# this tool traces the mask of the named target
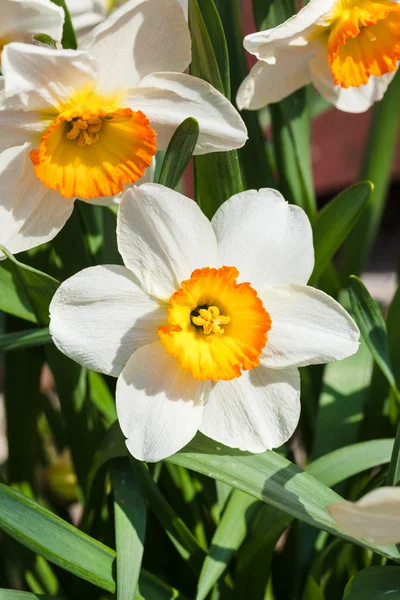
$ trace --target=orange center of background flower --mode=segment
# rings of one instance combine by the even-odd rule
[[[183,369],[189,370],[197,380],[230,380],[240,376],[243,370],[249,370],[259,365],[259,357],[268,339],[267,333],[271,328],[271,320],[255,290],[247,283],[237,283],[239,272],[235,267],[224,267],[218,269],[210,268],[197,269],[192,274],[190,279],[182,282],[180,290],[171,296],[168,314],[168,326],[159,326],[159,336],[168,353],[178,359]]]
[[[338,4],[333,13],[333,21],[328,40],[328,58],[335,84],[344,88],[355,87],[367,84],[370,76],[379,76],[396,70],[397,62],[400,58],[400,6],[395,2],[383,0],[339,0]]]
[[[146,116],[140,111],[135,112],[128,108],[114,108],[107,110],[96,107],[89,107],[85,110],[68,110],[61,113],[45,132],[37,150],[32,150],[30,155],[36,175],[48,188],[57,190],[66,198],[80,197],[81,199],[98,198],[104,196],[113,196],[123,191],[125,184],[133,184],[142,176],[146,168],[149,167],[156,152],[156,134],[151,127]]]

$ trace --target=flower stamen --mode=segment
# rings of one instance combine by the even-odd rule
[[[95,117],[85,120],[79,117],[72,120],[71,123],[72,128],[67,134],[67,138],[71,140],[78,139],[78,144],[81,148],[86,145],[91,145],[99,141],[99,136],[98,132],[100,131],[102,124],[102,117]]]
[[[219,335],[224,334],[224,330],[219,326],[227,324],[232,320],[229,316],[220,315],[220,309],[216,306],[209,306],[208,308],[204,307],[201,307],[192,312],[191,316],[191,320],[194,325],[198,327],[203,327],[203,330],[206,335],[213,333]]]

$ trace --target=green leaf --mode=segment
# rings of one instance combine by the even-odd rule
[[[344,447],[319,458],[314,461],[307,466],[306,471],[311,475],[329,487],[334,487],[339,483],[357,474],[374,468],[389,462],[393,448],[394,443],[394,439],[382,439],[363,442]]]
[[[38,322],[28,297],[24,286],[16,273],[12,263],[9,260],[0,262],[0,310],[4,312],[34,323]]]
[[[112,477],[114,496],[115,535],[116,539],[117,561],[117,600],[130,600],[134,598],[138,582],[143,554],[147,512],[146,501],[133,474],[128,459],[117,459],[112,462]]]
[[[276,187],[271,167],[267,156],[266,145],[266,139],[256,111],[243,110],[240,114],[247,127],[249,139],[243,147],[238,150],[242,174],[246,189],[259,189],[267,187]],[[218,8],[223,24],[227,41],[231,63],[232,98],[235,99],[239,86],[248,74],[246,57],[243,51],[243,40],[241,10],[241,0],[231,0],[227,2],[223,0],[218,3]]]
[[[116,407],[114,399],[105,381],[103,376],[98,373],[89,370],[88,376],[89,390],[89,397],[100,413],[104,416],[107,426],[111,426],[117,419]]]
[[[144,494],[152,509],[172,542],[179,553],[197,576],[199,572],[203,561],[205,557],[205,552],[197,540],[163,495],[157,485],[154,481],[146,465],[134,459],[131,459],[131,464],[133,471],[141,486]]]
[[[212,589],[224,571],[237,550],[244,540],[250,523],[262,505],[259,501],[253,499],[253,497],[238,490],[234,490],[231,495],[228,501],[220,522],[211,541],[209,552],[205,559],[199,578],[196,600],[204,600]]]
[[[400,597],[400,568],[388,566],[377,566],[362,570],[353,577],[347,586],[342,600],[398,600]]]
[[[157,578],[143,570],[142,570],[139,582],[139,595],[135,597],[135,600],[189,600],[188,598],[175,589],[165,584]]]
[[[28,592],[0,589],[0,600],[62,600],[61,598],[53,596],[44,595],[40,595]]]
[[[0,352],[6,352],[31,348],[51,343],[52,341],[48,328],[26,330],[0,335]]]
[[[175,464],[179,464],[214,478],[243,491],[264,502],[288,513],[299,520],[387,556],[400,559],[400,551],[394,546],[375,546],[342,533],[328,514],[326,507],[333,502],[340,501],[340,496],[286,459],[272,451],[257,455],[253,455],[228,448],[198,434],[184,449],[167,460]]]
[[[229,72],[227,53],[224,48],[226,44],[224,33],[213,0],[206,0],[200,4],[196,0],[192,0],[189,4],[189,21],[192,39],[192,62],[190,68],[191,74],[207,81],[222,93],[228,94],[229,90],[225,89],[221,73]],[[243,190],[238,154],[236,151],[220,152],[194,157],[195,185],[195,194],[197,202],[207,216],[211,218],[219,206],[231,196]]]
[[[323,374],[323,383],[319,401],[319,408],[316,421],[316,430],[312,453],[313,458],[317,458],[335,450],[340,447],[349,445],[356,441],[363,413],[363,406],[370,382],[373,365],[373,359],[363,339],[362,339],[357,353],[343,360],[326,365]]]
[[[292,520],[291,516],[273,507],[264,504],[250,524],[244,544],[239,548],[235,578],[235,590],[238,598],[251,598],[251,600],[264,600],[271,569],[271,564],[277,542]]]
[[[5,254],[10,261],[13,271],[20,284],[23,288],[26,296],[29,300],[37,320],[40,325],[47,326],[49,323],[49,305],[52,298],[59,285],[57,280],[42,272],[23,264],[16,260],[14,256],[10,253],[1,245],[0,250]]]
[[[180,124],[173,135],[166,151],[158,181],[158,183],[172,189],[176,188],[191,158],[196,146],[199,134],[199,126],[197,121],[192,118],[188,118]]]
[[[309,89],[305,88],[295,92],[280,102],[270,106],[273,134],[273,144],[275,153],[277,169],[279,174],[280,188],[286,200],[303,208],[312,221],[316,214],[316,204],[311,167],[310,136],[310,116],[308,102]]]
[[[78,45],[75,33],[70,15],[65,0],[50,0],[55,4],[60,7],[64,10],[65,18],[63,30],[62,44],[64,49],[77,49]]]
[[[387,336],[386,325],[381,312],[377,304],[370,295],[364,284],[355,276],[349,277],[349,293],[355,319],[360,329],[362,335],[376,362],[386,377],[395,394],[399,398],[395,379],[392,371]]]
[[[202,37],[206,38],[205,31],[206,31],[214,52],[213,52],[219,77],[218,81],[216,72],[214,68],[213,56],[209,56],[210,64],[208,68],[210,80],[215,76],[215,83],[219,85],[219,80],[222,86],[216,88],[229,99],[231,98],[231,92],[230,69],[228,48],[224,30],[220,17],[215,4],[214,0],[196,0],[199,8],[204,26]],[[204,52],[207,48],[208,42],[204,38],[201,57],[204,58]],[[193,12],[189,12],[189,18],[192,19]],[[192,20],[189,24],[192,25]]]
[[[325,206],[318,214],[313,224],[313,232],[315,255],[315,264],[314,269],[309,285],[314,285],[319,279],[325,269],[358,220],[370,197],[374,186],[369,182],[360,182],[346,189]]]
[[[75,528],[35,502],[4,484],[0,484],[0,528],[6,533],[36,553],[43,556],[53,563],[98,586],[111,592],[115,591],[115,583],[113,577],[113,564],[116,554],[110,549]]]
[[[398,133],[400,122],[400,111],[398,111],[398,101],[400,93],[400,73],[398,73],[393,80],[381,101],[374,106],[374,116],[369,138],[365,146],[366,151],[360,179],[369,180],[374,184],[374,190],[363,214],[345,244],[341,265],[341,280],[346,281],[351,274],[359,275],[364,268],[379,229],[387,197],[387,193],[390,183],[393,163],[397,147]]]
[[[8,448],[7,481],[11,484],[18,484],[24,486],[24,492],[27,484],[33,485],[35,480],[35,473],[39,452],[39,439],[37,425],[37,420],[40,410],[41,403],[40,390],[40,381],[43,363],[43,353],[30,350],[21,350],[6,355],[4,363],[5,380],[4,385],[4,395],[7,425]],[[6,326],[15,327],[19,323],[13,323],[17,320],[12,317],[7,317]],[[32,493],[30,489],[28,493]]]
[[[255,23],[258,31],[279,25],[292,16],[296,11],[296,4],[294,0],[280,0],[279,2],[268,0],[270,1],[260,0],[253,0],[253,10]]]

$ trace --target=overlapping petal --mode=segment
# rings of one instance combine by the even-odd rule
[[[312,272],[314,264],[314,254],[310,222],[302,209],[287,203],[278,191],[270,189],[263,189],[259,191],[247,191],[233,196],[220,207],[213,218],[212,223],[218,242],[218,266],[233,265],[239,269],[239,281],[249,281],[256,290],[263,284],[290,283],[306,284]]]
[[[214,266],[217,255],[216,239],[210,223],[195,203],[177,192],[156,184],[146,184],[126,191],[120,205],[117,227],[118,247],[126,265],[138,278],[143,288],[151,295],[166,300],[180,287],[182,281],[190,278],[192,271],[205,265]]]
[[[204,154],[210,152],[224,151],[242,147],[245,143],[247,138],[247,131],[244,123],[237,111],[227,99],[207,82],[189,75],[177,73],[154,73],[144,78],[138,86],[130,90],[128,105],[134,110],[142,110],[150,120],[152,126],[157,132],[157,144],[159,149],[166,149],[173,134],[180,123],[188,117],[193,117],[199,121],[200,133],[194,154]]]
[[[51,323],[51,334],[56,345],[65,354],[88,368],[115,376],[119,375],[133,353],[142,346],[158,340],[158,325],[165,320],[167,308],[143,292],[130,271],[124,267],[107,265],[85,269],[63,283],[55,295],[50,305]]]
[[[268,341],[263,351],[261,359],[262,364],[270,368],[284,368],[290,366],[301,366],[324,363],[340,360],[355,353],[358,349],[359,331],[351,317],[338,303],[325,293],[308,286],[289,284],[286,285],[262,286],[258,289],[258,293],[271,317],[272,323],[271,329],[268,334]]]
[[[156,7],[153,0],[130,0],[112,13],[108,19],[94,30],[82,43],[81,47],[88,50],[96,59],[99,65],[99,86],[102,91],[114,90],[118,88],[125,89],[138,84],[145,76],[157,71],[169,71],[184,72],[191,60],[191,46],[189,30],[186,20],[177,0],[157,0]]]
[[[0,154],[0,243],[14,254],[39,245],[53,239],[69,218],[73,209],[73,199],[63,199],[59,193],[45,188],[35,176],[30,161],[29,154],[31,147],[29,143],[23,146],[11,148]]]
[[[296,14],[277,27],[263,31],[248,35],[244,40],[244,46],[247,51],[253,54],[259,59],[275,64],[275,58],[280,49],[290,45],[299,46],[307,44],[317,23],[323,25],[325,16],[331,11],[337,0],[310,0],[305,7]]]
[[[131,454],[140,460],[155,462],[173,454],[187,444],[195,435],[201,423],[203,414],[203,404],[206,399],[210,384],[195,380],[190,373],[183,371],[177,361],[165,351],[160,341],[143,347],[135,352],[122,372],[117,384],[116,397],[118,417],[122,431],[127,438],[126,444]]]
[[[340,502],[334,503],[328,506],[328,511],[332,517],[343,531],[357,538],[366,539],[372,543],[377,544],[396,544],[400,543],[400,488],[396,487],[383,487],[368,493],[356,502]]]
[[[311,46],[297,47],[288,47],[279,52],[275,65],[260,61],[256,63],[249,74],[241,84],[238,91],[236,101],[239,110],[245,109],[258,110],[271,103],[277,102],[295,91],[308,84],[311,80],[308,58],[313,54],[314,50]]]
[[[32,35],[42,33],[46,34],[59,41],[61,39],[64,20],[64,12],[61,7],[57,6],[47,0],[1,0],[1,5],[0,12],[1,16],[0,23],[0,39],[9,42],[14,41],[29,42]]]
[[[7,44],[2,54],[2,69],[5,80],[4,95],[4,103],[6,108],[15,110],[46,111],[54,114],[63,102],[67,102],[76,92],[85,88],[88,93],[96,81],[97,71],[97,63],[86,51],[64,50],[55,51],[51,49],[18,43]]]
[[[327,59],[326,48],[321,48],[309,61],[310,74],[312,82],[321,95],[340,110],[351,113],[361,113],[366,111],[376,102],[382,99],[386,91],[396,72],[387,73],[379,77],[371,76],[369,80],[368,84],[357,87],[344,88],[334,84],[332,73]]]
[[[300,378],[297,369],[292,368],[276,371],[260,366],[250,371],[244,372],[240,378],[229,381],[220,381],[214,385],[204,410],[204,416],[200,431],[206,435],[230,447],[253,452],[260,452],[279,447],[289,439],[293,433],[298,422],[300,411]]]

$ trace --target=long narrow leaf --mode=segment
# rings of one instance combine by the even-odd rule
[[[31,348],[51,343],[51,337],[48,328],[40,328],[42,329],[20,331],[1,335],[0,338],[0,352],[6,352]]]
[[[384,374],[397,397],[399,397],[394,376],[392,371],[387,336],[386,325],[381,312],[377,304],[372,298],[364,284],[357,277],[353,276],[349,278],[349,294],[353,309],[355,319],[360,329],[361,333],[371,352],[377,364]]]
[[[315,264],[313,273],[310,281],[310,285],[314,285],[319,279],[325,269],[356,223],[370,197],[373,188],[369,182],[361,182],[352,186],[341,193],[325,206],[323,210],[319,212],[313,224],[313,232],[315,255]]]
[[[145,498],[144,498],[127,459],[118,459],[112,462],[112,477],[114,493],[114,506],[117,559],[117,600],[133,600],[138,583],[144,547],[144,540],[146,524],[146,515],[147,511]]]
[[[400,552],[395,546],[376,546],[344,534],[331,519],[326,509],[327,505],[340,500],[340,496],[292,463],[279,455],[270,451],[260,455],[252,455],[221,446],[199,434],[187,447],[167,460],[222,481],[288,513],[299,520],[387,556],[399,560]]]
[[[165,154],[158,181],[158,183],[174,190],[179,182],[181,177],[191,158],[196,146],[199,135],[199,126],[197,121],[192,118],[188,118],[180,124],[174,133],[171,139]]]
[[[0,484],[0,528],[6,533],[35,552],[43,556],[53,563],[106,590],[113,592],[115,588],[115,583],[113,577],[113,563],[116,555],[112,550],[81,532],[32,500],[3,484]]]

